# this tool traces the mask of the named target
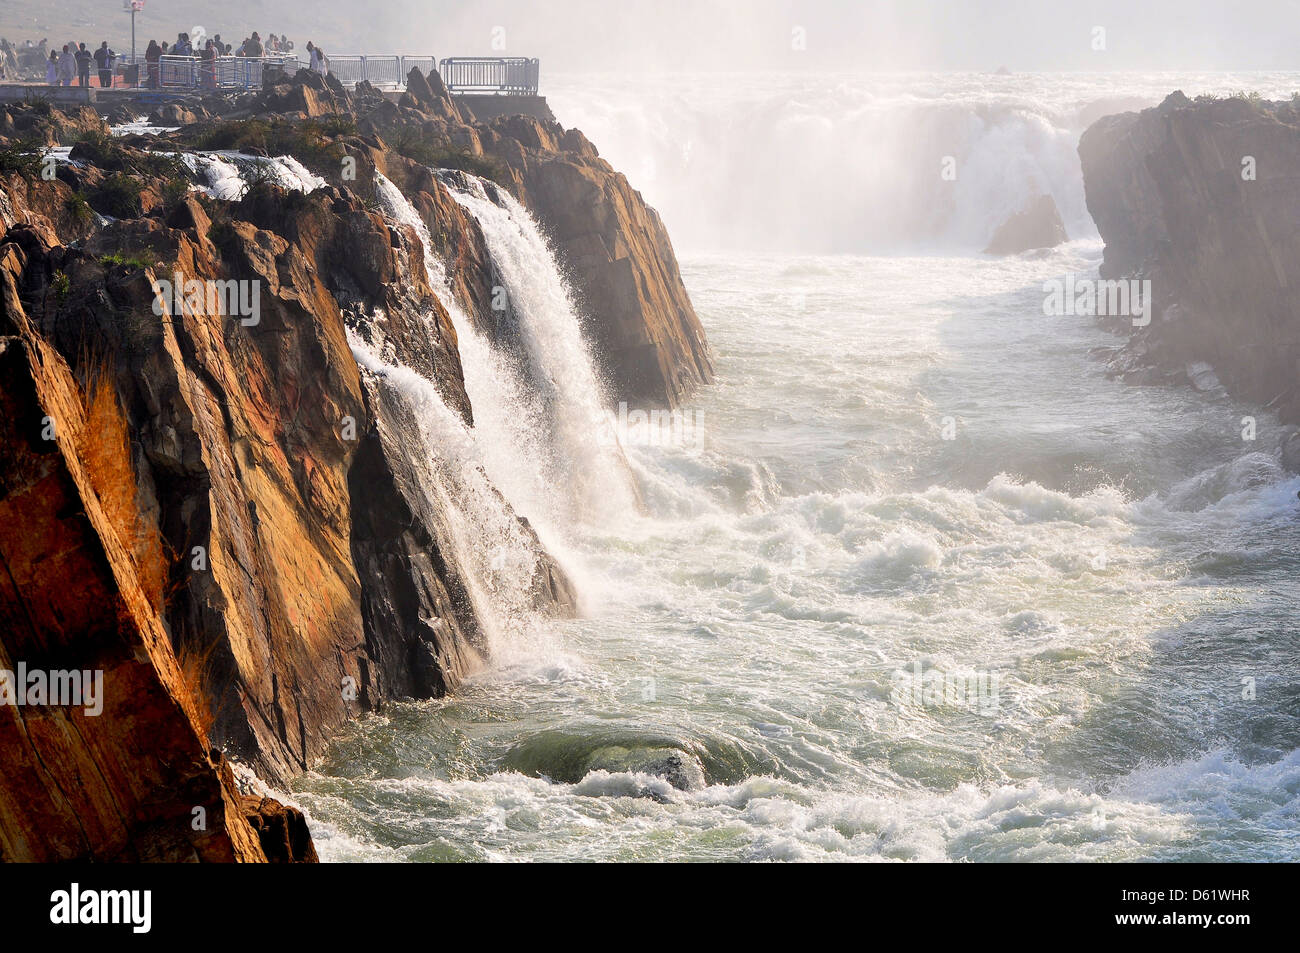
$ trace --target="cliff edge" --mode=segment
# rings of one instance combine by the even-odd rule
[[[1117,364],[1121,371],[1147,379],[1190,379],[1202,386],[1214,382],[1204,369],[1208,364],[1230,394],[1274,409],[1283,423],[1300,424],[1300,310],[1296,296],[1300,272],[1300,105],[1245,98],[1191,100],[1176,91],[1156,108],[1102,118],[1084,133],[1079,144],[1088,207],[1105,243],[1102,278],[1149,278],[1155,309],[1149,325],[1135,329]]]
[[[5,454],[0,459],[0,666],[11,692],[27,689],[16,672],[75,672],[103,682],[94,704],[32,696],[33,705],[0,705],[0,737],[8,760],[0,778],[0,859],[314,861],[303,815],[237,785],[227,754],[279,788],[313,763],[344,723],[393,699],[441,696],[484,663],[489,652],[472,594],[474,569],[458,559],[404,406],[357,357],[358,341],[432,384],[451,416],[473,426],[456,330],[431,273],[435,258],[457,302],[478,327],[490,330],[497,273],[480,228],[433,171],[450,167],[482,175],[515,194],[543,224],[568,267],[614,399],[671,405],[712,376],[707,347],[659,218],[579,134],[532,118],[467,121],[436,76],[414,76],[400,103],[365,88],[352,92],[306,71],[256,92],[190,110],[188,126],[166,138],[110,138],[101,117],[29,104],[0,108],[0,401]],[[568,615],[577,601],[568,579],[527,522],[500,502],[522,543],[526,594],[539,611]],[[240,188],[219,195],[197,170],[221,161],[238,153]],[[270,173],[285,154],[302,163],[309,187],[293,189]],[[381,213],[392,182],[427,227]],[[38,148],[67,137],[77,144],[50,176]]]

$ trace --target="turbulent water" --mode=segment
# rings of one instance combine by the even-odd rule
[[[690,440],[611,439],[594,409],[603,399],[559,270],[524,210],[468,187],[457,196],[482,222],[519,326],[495,345],[477,334],[450,300],[478,425],[454,441],[430,432],[431,467],[475,460],[575,575],[588,611],[576,622],[541,621],[516,608],[495,646],[496,663],[446,700],[399,704],[355,724],[291,794],[309,812],[321,856],[330,860],[1256,860],[1300,858],[1300,663],[1294,621],[1300,611],[1300,481],[1277,466],[1275,420],[1216,391],[1130,386],[1109,379],[1091,349],[1117,342],[1085,317],[1043,317],[1043,280],[1095,270],[1102,251],[1085,213],[1061,203],[1075,241],[1052,252],[998,261],[978,255],[985,228],[1020,200],[994,187],[971,193],[919,230],[899,232],[907,214],[869,214],[879,203],[912,201],[867,174],[906,146],[852,127],[893,128],[851,106],[884,80],[823,79],[841,100],[817,99],[834,155],[807,141],[779,156],[740,135],[772,128],[813,81],[739,83],[730,133],[714,129],[707,160],[760,163],[769,194],[736,177],[699,181],[663,165],[639,178],[628,122],[670,143],[681,124],[699,129],[724,92],[697,101],[613,84],[603,102],[553,95],[557,113],[589,134],[666,215],[688,287],[716,353],[719,379],[688,406]],[[1262,85],[1259,79],[1217,76],[1194,82],[1036,78],[1015,93],[1061,143],[1022,159],[1064,196],[1082,194],[1070,139],[1091,101]],[[895,78],[891,95],[979,115],[976,79]],[[437,423],[436,390],[408,377],[408,405]],[[396,380],[403,371],[353,343],[363,364]],[[818,227],[839,221],[868,228],[818,241]],[[844,135],[860,143],[855,162],[837,153]],[[884,257],[875,244],[931,244]],[[388,196],[389,215],[409,216],[400,196]],[[1242,440],[1246,415],[1256,417],[1257,440]],[[1270,77],[1273,96],[1292,78]]]

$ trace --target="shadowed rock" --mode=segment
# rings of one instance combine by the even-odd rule
[[[1156,108],[1102,118],[1085,132],[1079,143],[1088,207],[1106,244],[1102,273],[1103,278],[1149,278],[1156,305],[1149,326],[1129,330],[1133,338],[1120,359],[1124,367],[1146,366],[1165,379],[1206,383],[1208,368],[1231,394],[1275,409],[1284,423],[1300,423],[1300,323],[1294,291],[1300,282],[1300,191],[1295,184],[1300,168],[1300,113],[1292,103],[1270,103],[1242,98],[1191,100],[1176,91]]]
[[[993,255],[1011,255],[1033,250],[1055,247],[1068,239],[1059,211],[1051,195],[1043,194],[1034,199],[1021,211],[1008,218],[995,232],[983,253]]]

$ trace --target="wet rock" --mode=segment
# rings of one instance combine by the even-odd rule
[[[1008,218],[995,232],[983,253],[993,255],[1006,255],[1019,254],[1027,251],[1054,247],[1065,242],[1068,238],[1058,209],[1054,200],[1050,195],[1044,194],[1031,201],[1024,209]]]
[[[694,757],[679,749],[671,748],[654,748],[630,749],[619,747],[609,747],[598,750],[592,754],[587,766],[589,771],[605,771],[611,773],[623,773],[645,774],[665,779],[676,789],[686,791],[702,790],[706,784],[702,767]]]
[[[304,816],[300,810],[284,805],[268,796],[241,796],[241,808],[244,816],[257,836],[267,861],[273,863],[315,863],[319,860]]]
[[[148,117],[150,124],[157,126],[174,127],[190,125],[210,118],[206,108],[196,103],[167,103],[154,110]]]

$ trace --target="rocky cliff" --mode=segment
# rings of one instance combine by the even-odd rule
[[[439,696],[485,662],[486,649],[463,568],[446,548],[447,528],[421,487],[423,462],[401,438],[410,422],[353,356],[349,335],[373,344],[435,384],[445,405],[472,425],[455,329],[430,281],[420,234],[378,212],[376,172],[396,183],[419,213],[460,305],[485,328],[497,277],[478,226],[429,169],[449,164],[492,176],[530,205],[565,252],[615,392],[622,399],[671,404],[711,375],[706,346],[658,218],[580,136],[535,120],[469,124],[435,78],[419,78],[399,103],[302,74],[213,109],[167,141],[108,139],[88,116],[61,118],[37,107],[11,107],[0,146],[0,385],[6,453],[0,466],[1,667],[103,672],[103,714],[68,706],[0,707],[0,728],[15,765],[0,776],[0,849],[6,859],[314,860],[301,814],[239,789],[224,757],[232,755],[278,786],[311,764],[343,723],[394,698]],[[303,195],[256,175],[235,201],[208,198],[190,190],[194,174],[172,156],[197,147],[293,155],[331,183]],[[532,596],[540,609],[566,614],[577,601],[563,573],[522,519],[534,562]],[[257,291],[255,316],[160,291],[160,282]],[[78,144],[50,181],[23,151],[75,127]]]
[[[1268,103],[1246,98],[1190,100],[1177,91],[1156,108],[1103,118],[1084,132],[1079,147],[1089,209],[1105,242],[1103,278],[1149,278],[1156,309],[1149,325],[1135,330],[1117,365],[1123,372],[1144,378],[1195,379],[1204,386],[1214,380],[1204,372],[1207,363],[1230,393],[1275,409],[1284,423],[1300,423],[1300,314],[1295,293],[1300,282],[1300,109],[1293,103]]]
[[[504,116],[483,124],[467,123],[434,73],[432,86],[417,75],[409,78],[408,93],[399,104],[362,92],[355,103],[361,129],[374,132],[397,144],[397,152],[412,135],[424,142],[437,142],[443,158],[450,154],[457,167],[488,174],[515,195],[541,222],[566,266],[586,320],[586,327],[616,398],[637,406],[674,406],[714,375],[706,337],[684,288],[670,239],[659,217],[622,175],[605,162],[581,131],[529,116]],[[407,149],[418,160],[421,153]]]

